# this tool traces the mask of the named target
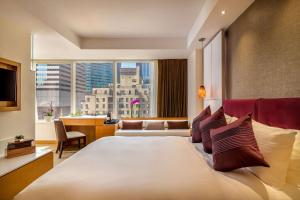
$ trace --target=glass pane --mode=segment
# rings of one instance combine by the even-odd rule
[[[116,111],[118,117],[149,117],[150,113],[151,105],[150,107],[151,89],[152,86],[151,81],[151,77],[150,77],[153,66],[151,62],[118,62],[117,65],[116,75],[117,83],[116,91],[117,107]]]
[[[77,63],[76,66],[76,110],[82,114],[106,114],[109,112],[113,112],[113,63]]]
[[[52,103],[53,109],[53,115],[56,119],[60,116],[70,114],[71,106],[71,64],[36,64],[36,95],[38,118],[39,120],[43,119],[45,115],[51,115],[51,111],[50,106]]]

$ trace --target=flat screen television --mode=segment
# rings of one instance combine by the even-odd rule
[[[3,58],[0,57],[0,112],[15,111],[21,110],[21,64],[7,59]]]
[[[17,93],[16,95],[17,83],[17,73],[15,70],[1,69],[0,67],[0,101],[16,101]]]

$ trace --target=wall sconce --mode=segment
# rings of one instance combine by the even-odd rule
[[[206,94],[206,91],[204,85],[201,85],[198,90],[198,94],[199,98],[205,98]]]

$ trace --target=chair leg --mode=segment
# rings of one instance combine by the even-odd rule
[[[84,142],[84,146],[88,145],[87,144],[86,139],[86,137],[83,138]]]
[[[58,142],[57,145],[56,153],[58,153],[60,146],[60,142]]]
[[[80,147],[81,141],[79,137],[78,142],[78,147],[80,150]]]
[[[61,158],[63,150],[63,142],[60,143],[60,147],[59,160]]]

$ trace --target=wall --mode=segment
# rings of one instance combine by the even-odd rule
[[[220,108],[222,104],[224,97],[224,88],[223,90],[224,80],[223,72],[224,64],[224,56],[223,33],[221,30],[207,45],[204,49],[204,67],[203,65],[204,73],[204,78],[203,82],[206,89],[206,96],[204,100],[204,107],[210,106],[211,111],[214,112]]]
[[[203,101],[199,99],[198,94],[198,89],[203,82],[202,52],[202,50],[200,49],[195,49],[197,50],[193,50],[188,58],[188,118],[191,120],[200,113],[203,108]]]
[[[34,138],[35,126],[34,124],[35,120],[35,78],[34,73],[30,71],[31,36],[30,31],[25,29],[21,27],[21,24],[16,23],[0,17],[0,25],[1,29],[0,34],[0,57],[12,60],[21,63],[21,111],[5,112],[0,112],[0,157],[4,152],[4,148],[8,140],[12,139],[15,135],[20,134],[24,135],[27,138]]]
[[[228,37],[227,40],[228,47],[227,98],[254,98],[267,97],[271,98],[282,97],[300,97],[300,15],[300,0],[260,0],[254,2],[227,30]]]

